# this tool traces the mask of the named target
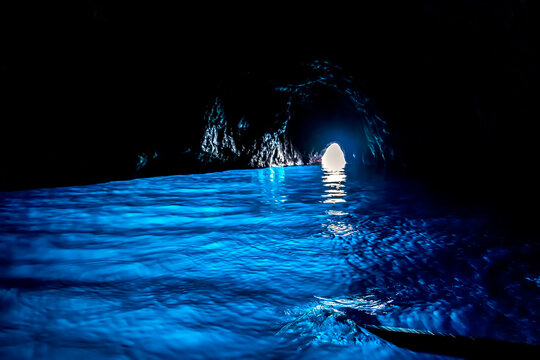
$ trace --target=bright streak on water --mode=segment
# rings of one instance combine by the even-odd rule
[[[538,246],[520,244],[514,237],[509,241],[493,227],[482,211],[456,208],[439,203],[412,184],[361,175],[349,169],[330,170],[315,166],[304,166],[153,178],[85,186],[0,193],[0,358],[175,359],[255,358],[259,359],[435,358],[431,355],[417,354],[389,345],[355,325],[369,323],[534,343],[540,341]]]
[[[323,202],[329,204],[343,203],[347,201],[345,198],[347,194],[345,190],[345,186],[346,176],[344,168],[336,169],[330,169],[323,166],[322,169],[323,172],[322,179],[323,184],[325,187],[324,193],[322,195],[323,198],[325,198]]]

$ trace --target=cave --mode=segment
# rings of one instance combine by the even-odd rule
[[[537,207],[539,196],[537,129],[538,110],[533,92],[539,79],[536,5],[529,1],[382,2],[354,4],[268,5],[126,3],[93,1],[72,4],[4,5],[0,14],[4,38],[0,67],[2,127],[0,146],[0,358],[200,359],[261,358],[487,358],[505,353],[518,358],[539,358],[540,279]]]

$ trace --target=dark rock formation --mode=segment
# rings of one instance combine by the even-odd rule
[[[204,117],[206,125],[201,143],[200,153],[198,157],[202,164],[209,167],[255,167],[303,165],[302,155],[293,147],[286,133],[287,124],[290,119],[290,112],[287,118],[283,119],[282,124],[278,129],[269,129],[261,136],[254,138],[249,136],[249,122],[244,115],[237,121],[227,119],[221,99],[217,97]]]
[[[373,102],[362,93],[358,85],[351,76],[346,74],[341,67],[326,61],[317,60],[307,65],[311,71],[309,76],[302,82],[289,84],[275,89],[290,95],[292,105],[296,108],[320,102],[321,92],[329,91],[340,100],[345,102],[354,110],[348,114],[349,121],[344,121],[343,126],[348,135],[353,138],[355,143],[352,147],[349,143],[350,151],[361,153],[359,158],[364,165],[372,165],[378,162],[386,165],[387,160],[392,160],[394,154],[389,141],[389,135],[387,124],[377,113]],[[309,125],[304,131],[308,133],[313,130]],[[331,135],[326,141],[332,141]],[[332,104],[337,107],[341,105]],[[307,125],[310,122],[308,118]]]
[[[300,80],[280,85],[275,85],[279,82],[271,78],[257,79],[234,79],[224,86],[224,95],[216,97],[204,116],[205,127],[198,157],[202,167],[211,168],[259,167],[300,165],[314,163],[320,156],[325,144],[321,143],[301,151],[296,148],[287,127],[294,122],[308,124],[295,136],[300,140],[319,130],[309,125],[310,119],[305,120],[297,119],[297,114],[302,112],[302,108],[308,107],[321,101],[321,92],[328,91],[335,97],[348,103],[352,110],[344,127],[354,123],[353,127],[347,129],[348,135],[355,142],[348,145],[352,153],[359,153],[359,159],[364,165],[383,164],[394,156],[388,141],[388,130],[385,122],[376,112],[372,103],[355,85],[355,81],[344,73],[343,69],[326,61],[317,60],[297,68],[295,75]],[[326,136],[325,143],[333,140],[332,136]],[[257,89],[255,93],[245,95],[251,89]],[[238,87],[240,91],[227,92]],[[260,98],[275,100],[267,102]],[[332,103],[331,106],[340,106]]]

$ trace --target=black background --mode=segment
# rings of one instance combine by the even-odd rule
[[[430,181],[444,191],[479,197],[506,208],[527,207],[537,196],[538,144],[536,126],[538,115],[535,93],[538,82],[538,22],[533,1],[460,1],[446,2],[313,2],[304,6],[278,3],[241,5],[204,3],[184,4],[91,1],[60,4],[3,4],[1,69],[2,105],[2,186],[3,190],[88,183],[130,177],[138,151],[148,151],[156,146],[196,146],[202,127],[203,114],[216,86],[223,81],[249,73],[287,80],[292,65],[317,59],[333,61],[355,77],[389,124],[398,157],[406,162],[405,173]]]

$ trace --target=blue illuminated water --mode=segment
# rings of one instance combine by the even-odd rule
[[[480,208],[451,206],[415,184],[365,175],[358,171],[324,173],[318,165],[151,178],[83,186],[0,193],[0,358],[81,359],[178,359],[253,358],[328,359],[367,358],[371,359],[434,358],[392,346],[353,324],[369,323],[533,343],[540,342],[539,320],[540,276],[538,261],[539,248],[531,243],[508,238]]]

